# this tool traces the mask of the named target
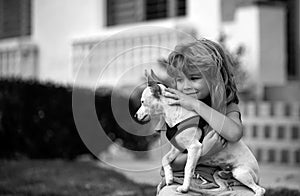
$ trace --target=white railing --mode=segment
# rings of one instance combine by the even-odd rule
[[[37,76],[38,60],[38,51],[36,46],[27,44],[26,45],[10,47],[0,47],[0,77],[13,77],[32,78],[36,78]]]
[[[150,31],[144,30],[144,31],[131,34],[125,33],[121,35],[110,37],[106,39],[102,38],[90,39],[80,39],[74,41],[72,46],[73,62],[73,77],[77,73],[80,65],[81,75],[85,75],[88,78],[98,77],[93,74],[96,74],[95,70],[107,66],[106,71],[105,76],[107,81],[114,81],[127,70],[131,70],[130,78],[126,80],[129,83],[133,83],[135,77],[142,77],[145,68],[151,64],[154,65],[159,57],[166,57],[169,52],[174,49],[175,45],[189,37],[174,31],[170,30]],[[114,61],[108,66],[108,64],[112,60]],[[93,48],[97,43],[97,47]],[[88,55],[92,52],[92,55]]]
[[[255,155],[259,162],[264,163],[290,165],[300,165],[300,102],[289,103],[283,102],[261,102],[257,103],[253,102],[240,103],[240,107],[242,114],[242,118],[244,129],[244,139]]]

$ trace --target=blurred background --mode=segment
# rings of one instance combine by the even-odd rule
[[[298,0],[115,0],[0,0],[0,155],[2,160],[47,159],[66,159],[71,160],[97,156],[121,167],[138,167],[134,162],[149,168],[148,162],[157,164],[162,156],[151,152],[138,155],[120,148],[145,152],[153,146],[159,146],[157,134],[144,137],[132,134],[139,131],[133,124],[130,134],[120,126],[114,116],[111,106],[111,98],[114,87],[118,87],[117,99],[130,108],[130,116],[138,109],[139,98],[143,82],[144,69],[152,68],[160,74],[164,70],[156,64],[158,58],[167,56],[177,43],[184,41],[186,37],[208,38],[219,42],[232,53],[241,102],[240,106],[244,128],[244,138],[262,166],[263,185],[272,187],[277,186],[295,187],[299,189],[300,175],[299,171],[300,161],[300,53],[299,44],[300,18],[299,14],[300,4]],[[96,154],[89,151],[79,136],[72,113],[72,93],[75,87],[84,96],[95,96],[95,104],[99,120],[105,132],[118,146],[102,141]],[[155,184],[159,181],[159,169],[145,175],[118,170],[134,180]],[[107,65],[116,55],[128,49],[133,49],[118,56],[118,59]],[[99,70],[105,70],[99,81]],[[7,170],[2,161],[1,171]]]

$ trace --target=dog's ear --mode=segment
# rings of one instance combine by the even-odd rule
[[[156,75],[152,69],[151,70],[151,74],[150,72],[152,80],[156,81],[158,83],[162,83],[162,80]]]
[[[157,83],[153,83],[149,86],[152,93],[155,98],[160,98],[161,94],[162,96],[162,91],[160,87]]]
[[[149,75],[146,69],[145,71],[145,75],[147,82],[147,86],[153,86],[158,84],[159,82],[160,84],[159,80],[156,79],[158,78],[153,78],[153,74],[152,76],[153,71],[151,69],[151,74]]]
[[[145,70],[145,74],[147,81],[147,85],[149,86],[159,83],[161,83],[159,79],[154,73],[152,69],[151,70],[150,74],[148,74],[147,70]]]
[[[168,87],[173,88],[177,87],[176,86],[176,83],[174,79],[170,77],[168,77],[164,79],[159,78],[154,72],[151,68],[151,74],[150,72],[151,76],[152,80],[153,80],[159,83],[163,84]]]
[[[152,76],[152,72],[154,74],[153,70],[151,70],[151,75],[148,74],[147,70],[145,70],[145,76],[147,80],[147,86],[149,86],[152,93],[154,97],[159,98],[162,93],[161,89],[158,84],[159,81],[155,80]]]

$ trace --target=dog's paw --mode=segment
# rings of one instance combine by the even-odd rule
[[[187,193],[189,188],[186,186],[182,185],[178,187],[177,187],[176,191],[182,193]]]
[[[171,177],[166,177],[166,183],[167,185],[171,185],[173,182],[173,178]]]
[[[259,188],[261,189],[255,190],[255,196],[264,196],[265,192],[266,192],[264,188]]]

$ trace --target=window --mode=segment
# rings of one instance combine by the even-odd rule
[[[276,153],[274,149],[269,149],[268,152],[268,162],[272,162],[270,163],[275,162],[276,158]]]
[[[286,116],[290,116],[291,114],[291,105],[287,104],[285,104],[285,109],[284,107],[285,115]]]
[[[292,138],[290,139],[297,140],[299,139],[299,127],[297,125],[293,125],[291,129],[292,133]]]
[[[30,35],[31,31],[31,1],[29,0],[0,0],[0,39],[6,38],[17,37],[28,35]]]
[[[156,19],[167,18],[167,13],[168,1],[166,0],[146,0],[146,11],[145,9],[146,15],[146,20],[151,20]]]
[[[285,149],[284,148],[281,152],[281,163],[288,163],[289,161],[289,151]]]
[[[119,25],[120,24],[124,24],[145,21],[168,18],[186,15],[186,0],[107,0],[107,26]]]
[[[284,139],[285,137],[285,133],[286,131],[284,126],[283,125],[279,125],[281,126],[278,126],[277,131],[277,138],[280,139]]]
[[[271,137],[271,127],[268,125],[267,124],[264,128],[264,137],[267,139]]]
[[[253,125],[252,130],[253,130],[252,135],[253,138],[257,138],[258,136],[257,129],[258,129],[257,125]]]
[[[289,0],[285,2],[287,5],[286,14],[287,20],[286,18],[287,24],[287,54],[289,54],[287,57],[287,69],[288,79],[292,80],[300,78],[299,61],[299,39],[299,0]]]
[[[137,11],[139,10],[138,5],[139,7],[138,1],[140,0],[108,0],[107,3],[107,24],[108,26],[122,24],[130,23],[139,21],[139,17],[141,16],[138,16],[139,12]]]
[[[300,163],[300,149],[296,150],[294,156],[295,154],[295,161],[296,163]]]
[[[176,9],[177,11],[176,16],[185,16],[186,14],[186,0],[178,0],[177,2]],[[174,2],[176,2],[175,0]]]

